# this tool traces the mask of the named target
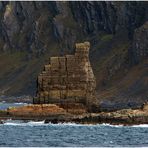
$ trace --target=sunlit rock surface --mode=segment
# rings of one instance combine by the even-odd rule
[[[89,52],[90,44],[89,42],[86,42],[82,43],[77,43],[76,46],[76,50],[74,55],[67,55],[59,57],[51,57],[50,60],[50,64],[46,65],[44,70],[38,77],[38,86],[37,97],[33,99],[35,104],[55,103],[64,104],[73,104],[73,105],[78,102],[80,107],[81,105],[80,104],[84,104],[89,107],[90,106],[94,103],[96,102],[95,94],[96,82],[91,65],[89,59]]]

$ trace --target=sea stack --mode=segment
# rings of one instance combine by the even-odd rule
[[[90,44],[89,42],[86,42],[82,43],[76,43],[75,55],[67,55],[59,57],[50,57],[49,65],[45,65],[44,69],[38,77],[37,83],[38,87],[37,92],[37,96],[33,99],[34,104],[58,104],[58,105],[65,104],[72,106],[74,105],[72,104],[82,104],[88,109],[92,108],[92,105],[96,104],[96,98],[95,93],[96,85],[96,81],[89,59],[89,54]]]

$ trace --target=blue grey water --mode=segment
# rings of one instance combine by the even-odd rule
[[[11,121],[11,120],[3,124],[0,125],[0,146],[3,147],[7,146],[8,147],[12,146],[17,147],[25,147],[27,146],[34,147],[32,146],[41,147],[51,146],[49,147],[58,146],[62,147],[67,146],[73,147],[77,146],[81,147],[82,146],[98,146],[102,147],[111,146],[118,146],[116,147],[123,146],[133,146],[131,147],[138,146],[148,146],[148,125],[128,126],[114,126],[106,124],[96,125],[92,125],[70,124],[45,124],[42,122],[35,122],[21,123],[21,121]],[[0,108],[3,106],[1,103]]]

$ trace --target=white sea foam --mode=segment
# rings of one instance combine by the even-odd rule
[[[12,120],[11,119],[4,121],[4,124],[2,125],[6,125],[19,126],[33,126],[46,125],[45,123],[44,125],[44,121],[36,121],[38,122],[32,121],[28,122],[24,122],[21,120]]]
[[[34,121],[26,122],[27,123],[10,120],[8,121],[7,121],[3,124],[5,125],[20,126],[64,126],[62,127],[67,126],[74,126],[81,127],[79,126],[84,127],[93,127],[91,126],[96,127],[106,126],[115,127],[122,127],[122,125],[117,125],[103,124],[95,124],[97,125],[91,124],[83,124],[69,123],[71,122],[67,123],[60,123],[56,124],[50,123],[45,124],[44,121],[37,121],[39,122]]]
[[[40,125],[44,124],[45,121],[36,121],[38,122],[34,121],[31,121],[26,124],[33,125]]]
[[[127,127],[140,127],[147,128],[148,126],[148,124],[132,125],[133,126],[128,125],[126,126],[121,124],[119,125],[114,125],[106,123],[101,123],[103,124],[71,124],[69,125],[78,126],[90,126],[103,127],[114,127],[118,128]],[[66,124],[64,125],[68,125],[70,124]]]
[[[28,103],[18,102],[20,103],[15,103],[13,104],[23,105],[24,103],[24,105]]]
[[[18,126],[21,125],[19,126],[23,126],[23,123],[15,123],[11,122],[7,122],[3,124],[6,125]]]
[[[104,123],[102,124],[97,124],[103,126],[117,127],[132,127],[143,128],[147,128],[148,126],[148,124],[144,124],[136,125],[127,126],[121,125],[113,125]]]
[[[43,123],[46,121],[39,121],[35,122],[37,121],[22,122],[15,120],[17,121],[12,120],[8,120],[6,121],[5,121],[3,125],[19,126],[89,126],[91,125],[83,124],[69,123],[57,123],[59,124],[47,123],[48,124]],[[96,125],[92,125],[90,126],[94,126]]]
[[[104,126],[117,127],[123,127],[125,125],[114,125],[106,123],[102,123],[104,124],[98,124],[96,125]]]
[[[91,126],[98,127],[114,127],[118,128],[125,127],[129,127],[133,128],[131,127],[138,128],[148,128],[148,124],[133,125],[131,126],[117,125],[105,124],[107,123],[92,125],[94,124],[84,124],[68,123],[60,123],[56,124],[50,123],[45,124],[44,122],[46,121],[32,121],[26,122],[20,121],[22,122],[18,121],[15,121],[10,119],[10,120],[5,121],[4,124],[1,125],[5,125],[18,126],[82,126],[87,127],[85,126],[91,127],[89,126],[93,127]]]
[[[148,128],[148,124],[141,124],[139,125],[134,125],[131,127],[137,127],[144,128]]]
[[[70,123],[59,123],[57,124],[49,123],[49,125],[56,126],[90,126],[87,124],[80,124],[74,123],[68,122]],[[93,126],[92,124],[91,126]]]

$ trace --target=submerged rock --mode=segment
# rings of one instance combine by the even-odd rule
[[[3,124],[3,121],[0,120],[0,124]]]

